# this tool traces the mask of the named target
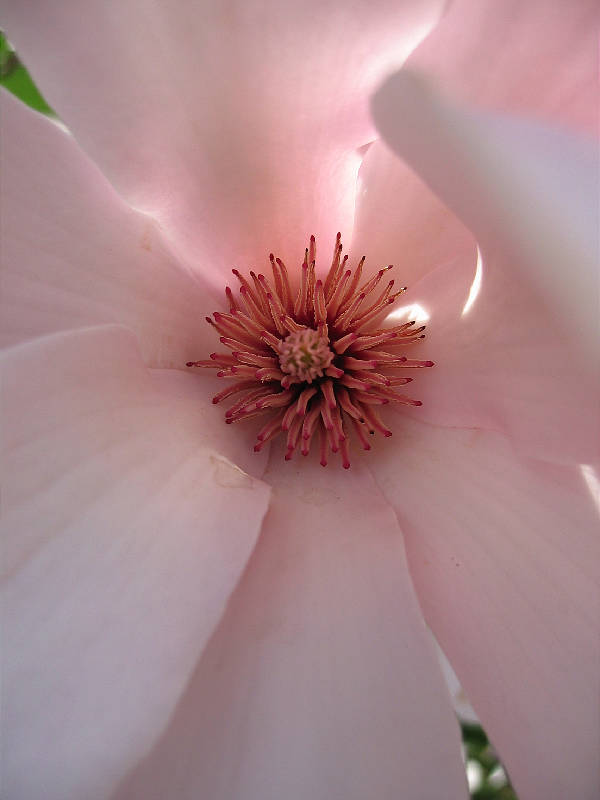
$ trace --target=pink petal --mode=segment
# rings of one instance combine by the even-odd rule
[[[508,434],[526,451],[553,460],[586,461],[597,457],[597,392],[594,381],[597,336],[595,242],[593,175],[571,141],[553,132],[506,120],[479,117],[449,108],[411,75],[395,75],[374,98],[374,113],[396,152],[404,152],[431,185],[478,235],[482,257],[480,286],[474,278],[474,265],[465,261],[432,274],[406,294],[405,306],[422,305],[430,318],[429,337],[421,349],[437,366],[423,381],[425,417],[437,424],[492,428]],[[403,115],[411,117],[411,127],[397,123]]]
[[[358,464],[347,473],[336,467],[323,469],[314,462],[282,466],[280,452],[266,476],[275,486],[271,508],[265,520],[259,544],[217,630],[165,734],[146,761],[123,784],[117,798],[143,797],[152,800],[175,795],[180,800],[260,800],[282,798],[289,800],[355,800],[397,798],[465,798],[467,794],[456,719],[407,572],[401,531],[366,470]]]
[[[397,73],[384,84],[372,100],[373,114],[383,137],[395,153],[407,161],[475,234],[486,257],[484,263],[495,263],[505,276],[511,276],[520,292],[522,282],[538,295],[576,355],[588,359],[587,373],[596,369],[598,325],[597,282],[598,155],[590,141],[577,139],[562,132],[515,119],[486,116],[452,106],[421,79],[409,73]],[[410,117],[410,126],[403,122]]]
[[[406,420],[394,446],[370,462],[380,488],[396,510],[401,527],[406,530],[409,565],[427,621],[451,661],[466,692],[508,770],[520,800],[562,800],[567,797],[590,798],[598,796],[597,756],[600,743],[597,711],[599,642],[597,633],[599,585],[598,496],[590,494],[579,469],[517,458],[506,438],[494,433],[438,429]]]
[[[394,155],[382,142],[376,141],[369,147],[360,168],[356,199],[356,212],[352,243],[352,253],[356,260],[366,255],[364,274],[368,276],[387,264],[394,264],[395,268],[392,274],[398,286],[411,286],[421,277],[452,258],[460,257],[470,264],[474,262],[477,245],[472,234],[447,208],[411,169]]]
[[[133,205],[156,215],[167,232],[191,253],[199,270],[215,267],[221,271],[256,263],[272,250],[291,261],[301,260],[307,236],[313,232],[329,251],[337,230],[351,231],[356,173],[361,159],[352,151],[373,137],[364,99],[386,72],[399,66],[435,23],[444,5],[440,0],[413,0],[409,2],[357,0],[350,9],[343,0],[252,3],[242,0],[222,6],[218,3],[144,2],[42,2],[32,4],[10,3],[2,23],[48,99],[82,145],[118,189]]]
[[[567,3],[549,3],[545,0],[453,0],[440,23],[410,57],[410,67],[429,73],[473,103],[495,109],[534,114],[590,132],[597,131],[597,58],[598,4],[593,0],[573,0]]]
[[[6,796],[63,800],[108,796],[123,774],[154,744],[179,699],[255,543],[268,502],[268,488],[235,465],[236,455],[243,457],[248,443],[216,431],[213,414],[192,376],[170,372],[148,373],[142,365],[133,336],[118,326],[105,326],[50,336],[5,352],[3,359],[5,425],[4,542],[4,726],[6,731],[4,785]]]
[[[4,169],[3,174],[3,245],[4,269],[2,324],[4,344],[11,344],[55,331],[108,322],[124,323],[136,333],[147,365],[184,367],[186,360],[199,358],[202,350],[212,346],[204,316],[214,308],[207,285],[200,276],[194,277],[174,256],[154,219],[129,209],[69,135],[52,122],[31,111],[3,91],[2,104]]]
[[[479,428],[501,432],[510,437],[514,447],[529,455],[566,463],[589,462],[598,456],[598,395],[593,383],[582,376],[580,366],[536,298],[527,288],[516,284],[505,270],[505,261],[483,254],[482,277],[479,284],[474,261],[456,260],[439,267],[409,289],[401,299],[401,307],[388,318],[396,324],[415,317],[426,324],[426,339],[403,352],[413,358],[434,360],[435,367],[416,371],[413,394],[424,405],[410,412],[415,419],[447,427]],[[402,426],[401,414],[391,427]]]

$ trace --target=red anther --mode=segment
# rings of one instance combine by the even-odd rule
[[[333,429],[333,421],[330,408],[327,402],[322,402],[321,406],[320,411],[325,429],[329,430]]]
[[[322,428],[320,428],[319,431],[320,457],[320,462],[321,466],[325,467],[327,466],[328,438],[326,431]]]
[[[342,459],[342,465],[344,469],[349,469],[351,465],[350,463],[350,459],[348,441],[345,439],[340,442],[340,447]]]

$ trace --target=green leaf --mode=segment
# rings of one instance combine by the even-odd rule
[[[11,92],[22,101],[34,109],[46,115],[55,116],[55,113],[43,98],[27,71],[20,61],[14,50],[8,42],[4,34],[0,31],[0,84]]]

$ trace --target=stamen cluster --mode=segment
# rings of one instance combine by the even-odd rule
[[[306,456],[316,435],[319,441],[320,463],[326,467],[329,453],[340,453],[344,468],[350,467],[349,430],[365,451],[371,449],[367,434],[378,432],[387,437],[393,435],[380,417],[376,407],[393,403],[418,407],[422,403],[395,391],[413,379],[398,375],[398,369],[433,367],[433,362],[409,359],[396,350],[423,338],[424,326],[416,328],[414,320],[391,328],[379,327],[392,304],[407,287],[393,293],[394,279],[379,293],[375,291],[391,265],[381,270],[361,285],[364,256],[354,271],[349,270],[338,232],[331,265],[325,280],[317,279],[315,269],[316,244],[312,236],[301,267],[300,286],[294,292],[284,261],[269,255],[273,280],[250,271],[250,281],[234,269],[233,273],[241,284],[238,297],[228,286],[225,291],[230,313],[216,312],[206,320],[220,333],[220,341],[231,353],[212,353],[209,360],[188,362],[186,366],[217,369],[217,376],[236,381],[212,398],[214,403],[237,397],[224,416],[228,425],[263,415],[270,416],[257,435],[256,453],[273,438],[283,433],[287,436],[286,461],[298,450]]]

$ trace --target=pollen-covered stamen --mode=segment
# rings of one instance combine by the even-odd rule
[[[317,331],[307,327],[299,331],[289,334],[281,343],[279,347],[279,362],[282,371],[308,383],[312,383],[315,379],[323,376],[325,370],[332,362],[334,355],[330,349],[328,340],[320,336]]]
[[[390,280],[381,292],[380,282],[390,265],[362,282],[364,256],[354,270],[347,268],[348,256],[343,254],[340,234],[336,235],[331,265],[326,276],[316,277],[316,242],[312,236],[304,254],[299,276],[292,284],[285,263],[270,253],[271,278],[251,270],[248,278],[233,270],[240,283],[239,298],[226,286],[227,313],[217,312],[207,319],[231,353],[210,353],[210,358],[187,362],[187,366],[217,370],[217,376],[236,380],[213,398],[214,404],[231,397],[234,403],[225,411],[226,423],[232,424],[267,416],[258,433],[254,451],[259,452],[267,442],[284,432],[286,441],[285,459],[290,460],[299,449],[305,457],[318,436],[321,464],[327,465],[329,453],[340,454],[344,469],[350,466],[350,435],[363,450],[371,450],[369,435],[392,436],[376,409],[390,404],[416,406],[421,402],[395,391],[414,379],[396,374],[398,370],[432,367],[434,362],[409,358],[397,349],[422,340],[424,327],[416,327],[414,321],[388,328],[382,325],[386,312],[405,288],[393,293],[394,281]]]

